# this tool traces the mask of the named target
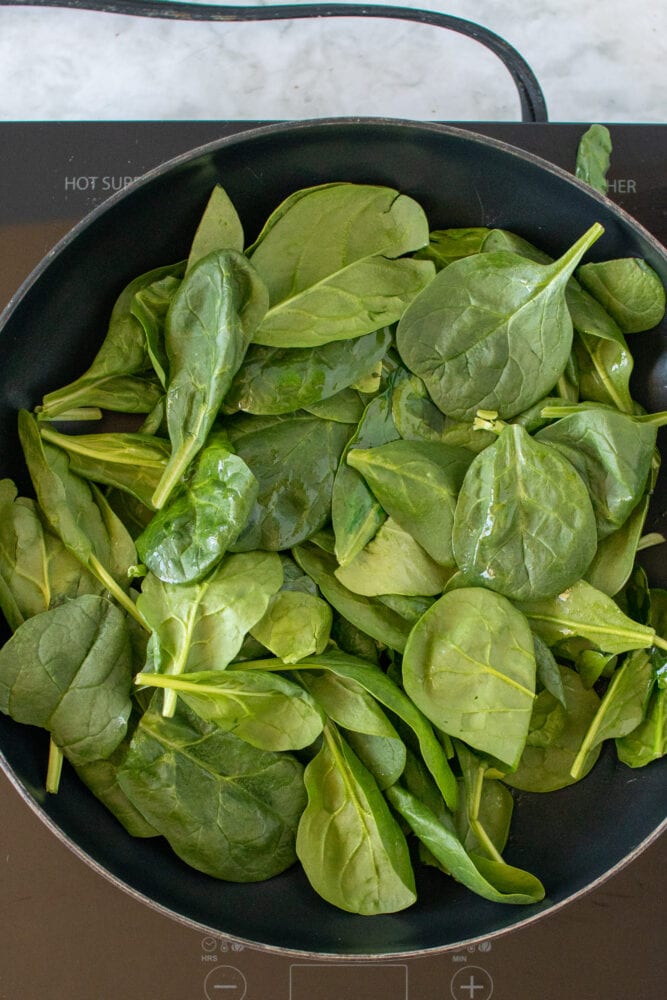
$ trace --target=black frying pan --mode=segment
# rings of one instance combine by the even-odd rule
[[[644,257],[667,283],[667,252],[644,230],[619,209],[555,166],[497,141],[451,127],[395,121],[337,120],[265,127],[220,141],[171,161],[102,206],[73,230],[37,269],[0,320],[0,475],[13,477],[26,489],[15,429],[17,408],[34,406],[43,394],[83,370],[99,345],[114,298],[126,281],[148,268],[186,257],[193,230],[213,184],[221,181],[238,208],[249,240],[281,198],[300,187],[335,180],[381,183],[397,187],[422,202],[433,227],[485,225],[511,228],[556,256],[597,220],[606,230],[591,252],[591,259],[632,255]],[[47,744],[42,734],[0,715],[0,744],[4,767],[19,792],[61,839],[114,882],[188,924],[268,948],[328,955],[405,955],[442,949],[495,934],[548,913],[627,862],[663,829],[667,800],[665,761],[632,772],[605,753],[584,782],[548,795],[519,795],[506,859],[537,873],[548,889],[545,902],[527,909],[483,901],[429,868],[418,875],[419,902],[411,909],[392,916],[360,917],[338,911],[315,896],[298,867],[266,883],[241,885],[218,882],[184,866],[161,840],[132,840],[66,767],[58,796],[47,796],[42,792]],[[637,359],[634,395],[649,409],[667,409],[665,328],[631,340]],[[653,505],[651,528],[659,526],[665,504],[664,486],[659,486]],[[659,565],[650,567],[653,582],[664,587],[667,574]]]

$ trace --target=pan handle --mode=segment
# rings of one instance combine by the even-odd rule
[[[468,20],[435,11],[388,5],[337,3],[293,4],[256,6],[220,5],[208,3],[168,2],[161,0],[0,0],[0,6],[61,7],[143,17],[166,19],[227,22],[304,19],[309,18],[350,17],[379,18],[413,21],[457,32],[473,39],[492,51],[503,63],[511,75],[519,94],[523,122],[544,122],[548,120],[546,104],[541,88],[532,70],[520,54],[503,38],[486,28]]]

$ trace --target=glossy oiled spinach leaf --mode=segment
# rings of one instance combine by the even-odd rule
[[[433,400],[445,414],[456,419],[471,419],[479,409],[495,410],[503,418],[513,417],[547,394],[561,375],[567,363],[572,345],[572,322],[564,300],[567,281],[585,252],[603,231],[597,223],[554,264],[537,264],[516,254],[501,251],[478,254],[459,260],[442,270],[407,309],[397,328],[397,347],[406,366],[423,379]]]
[[[183,484],[175,490],[167,504],[155,514],[136,540],[138,554],[150,571],[166,583],[192,583],[201,580],[220,560],[230,544],[234,542],[245,526],[257,497],[257,481],[243,460],[233,452],[225,433],[213,432],[196,458]]]
[[[132,653],[126,616],[106,598],[94,595],[83,595],[50,610],[34,615],[21,625],[0,651],[0,710],[18,721],[47,729],[55,743],[75,765],[105,757],[112,753],[125,735],[131,710],[131,685]]]
[[[388,328],[384,328],[347,342],[334,341],[317,347],[294,348],[264,347],[252,344],[223,402],[226,413],[240,410],[261,415],[293,412],[330,398],[353,384],[375,366],[384,356],[391,341],[391,334]]]
[[[665,314],[665,290],[657,273],[641,258],[623,258],[606,261],[588,263],[579,268],[577,275],[582,284],[603,306],[625,333],[634,333],[650,330],[661,322]]]
[[[410,634],[403,658],[403,683],[409,697],[439,729],[502,761],[511,768],[517,765],[525,744],[535,693],[536,667],[532,636],[526,619],[502,596],[481,588],[461,588],[445,594],[423,615]]]
[[[226,427],[238,454],[242,458],[258,481],[257,499],[244,530],[231,548],[235,551],[247,551],[257,549],[282,550],[301,543],[325,525],[331,515],[331,497],[334,477],[342,453],[352,430],[349,425],[322,419],[300,411],[295,414],[258,419],[248,418],[229,422]]]
[[[291,754],[260,751],[179,705],[173,718],[164,718],[154,705],[143,715],[117,777],[126,796],[159,834],[165,837],[176,854],[191,866],[214,877],[239,882],[259,881],[274,876],[295,862],[294,842],[297,824],[305,804],[302,766]]]
[[[559,594],[584,574],[595,554],[597,538],[595,514],[586,486],[575,469],[556,449],[534,439],[518,424],[504,426],[496,442],[478,455],[468,469],[458,499],[454,517],[453,548],[455,559],[467,581],[493,589],[512,599],[532,600]]]
[[[266,310],[268,299],[266,289],[243,255],[231,250],[218,250],[201,259],[190,269],[173,298],[165,323],[165,345],[169,368],[169,377],[166,396],[166,420],[172,449],[170,459],[152,499],[157,510],[164,505],[190,463],[203,445],[234,375],[240,366],[253,332]]]

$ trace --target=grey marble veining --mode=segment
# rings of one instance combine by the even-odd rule
[[[517,120],[520,116],[517,94],[509,74],[492,53],[470,39],[432,27],[400,21],[341,19],[242,24],[176,22],[78,11],[0,6],[0,120],[61,120],[298,119],[338,115],[372,115],[431,120]],[[406,5],[442,11],[472,20],[500,34],[521,53],[540,80],[551,121],[664,122],[667,118],[667,4],[650,0],[485,0],[443,3],[438,0],[407,0]]]

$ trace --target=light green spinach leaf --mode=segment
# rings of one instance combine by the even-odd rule
[[[410,634],[403,658],[403,681],[406,693],[435,726],[486,754],[494,756],[511,768],[516,766],[525,745],[535,693],[536,668],[533,641],[527,620],[504,597],[482,588],[461,588],[445,594],[423,615]]]
[[[329,724],[325,729],[323,745],[318,754],[306,767],[304,778],[308,795],[308,803],[299,822],[296,845],[298,857],[311,884],[321,897],[344,910],[365,915],[400,911],[416,901],[414,875],[405,838],[375,781],[337,731]]]

